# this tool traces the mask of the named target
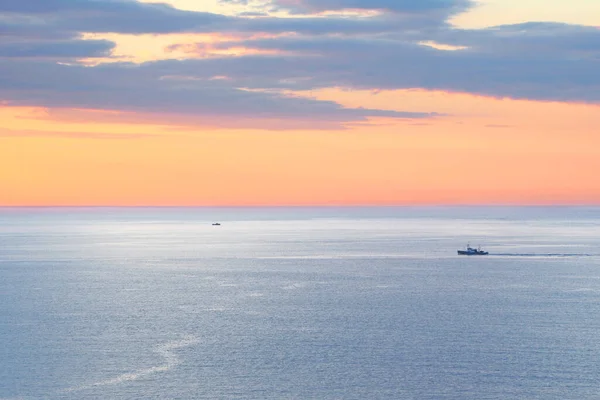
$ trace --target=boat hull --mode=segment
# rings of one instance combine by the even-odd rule
[[[487,255],[490,253],[483,251],[478,251],[476,252],[470,251],[459,250],[457,251],[458,255],[466,255],[470,256],[483,255]]]

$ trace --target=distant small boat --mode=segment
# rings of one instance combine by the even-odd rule
[[[218,223],[214,223],[211,225],[215,226],[219,226],[222,224]]]
[[[482,251],[480,247],[476,249],[475,248],[471,248],[468,244],[466,250],[459,250],[457,251],[458,255],[486,255],[490,254],[486,251]]]

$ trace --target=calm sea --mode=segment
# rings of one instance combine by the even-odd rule
[[[495,208],[356,208],[102,209],[53,208],[0,209],[0,399],[589,399],[600,399],[600,208]],[[455,254],[468,243],[488,249],[488,257],[460,257]]]

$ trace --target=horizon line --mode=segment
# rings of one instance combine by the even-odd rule
[[[6,205],[0,204],[0,209],[17,208],[27,209],[38,208],[162,208],[166,209],[173,208],[274,208],[413,208],[418,207],[423,208],[458,207],[483,207],[524,208],[528,207],[532,208],[547,207],[600,207],[600,203],[544,203],[534,204],[530,203],[520,204],[510,203],[506,204],[488,203],[460,203],[458,204],[285,204],[271,205],[267,204],[263,205],[258,204],[248,205]]]

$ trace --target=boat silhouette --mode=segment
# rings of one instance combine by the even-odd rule
[[[467,245],[466,250],[459,250],[457,251],[458,255],[486,255],[490,254],[486,251],[482,251],[480,247],[476,249],[475,248],[471,248],[470,245]]]

